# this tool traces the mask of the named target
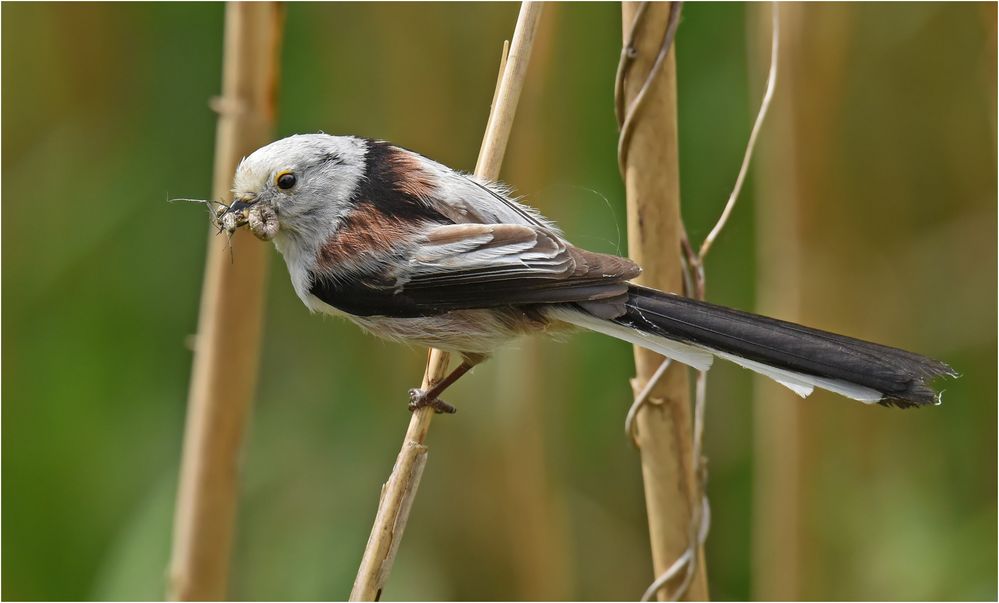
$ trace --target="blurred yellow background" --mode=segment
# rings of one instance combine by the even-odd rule
[[[798,401],[721,362],[711,373],[706,437],[713,522],[706,550],[712,598],[996,599],[996,434],[996,8],[994,4],[787,4],[779,89],[746,192],[708,262],[709,300],[745,309],[765,308],[812,325],[925,353],[951,363],[963,376],[947,384],[942,407],[907,412],[867,407],[822,392]],[[195,330],[205,248],[205,211],[166,199],[209,196],[215,119],[207,102],[220,88],[223,5],[217,4],[3,4],[2,196],[3,599],[155,599],[163,596],[191,355],[184,342]],[[630,346],[594,335],[577,335],[568,342],[526,341],[473,372],[447,397],[461,412],[434,422],[430,460],[385,599],[635,599],[652,579],[638,455],[622,432],[633,366]],[[246,448],[231,597],[238,599],[338,599],[348,594],[377,502],[408,421],[406,390],[420,379],[425,353],[372,339],[345,322],[311,316],[294,294],[276,251],[269,286],[260,386]],[[502,41],[512,33],[517,4],[291,4],[287,12],[277,135],[320,130],[389,139],[457,168],[472,170],[491,99]],[[586,248],[625,254],[623,189],[616,168],[612,83],[622,40],[619,4],[555,4],[547,7],[502,176]],[[763,85],[769,5],[693,4],[685,6],[677,47],[683,211],[693,240],[708,232],[731,189]]]

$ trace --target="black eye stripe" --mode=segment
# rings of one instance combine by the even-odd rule
[[[297,177],[292,173],[284,173],[279,176],[277,180],[277,186],[281,189],[286,190],[291,188],[295,185],[297,181]]]

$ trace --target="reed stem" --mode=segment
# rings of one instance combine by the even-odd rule
[[[623,146],[620,151],[627,195],[629,254],[644,269],[637,282],[667,291],[683,291],[681,255],[682,224],[680,215],[675,52],[671,50],[655,71],[669,20],[670,4],[622,2],[622,17],[625,40],[631,36],[634,51],[628,71],[622,82],[622,107],[631,107],[638,95],[645,95],[637,112],[620,115],[626,125],[622,133]],[[653,387],[646,404],[636,413],[637,441],[640,452],[655,576],[661,576],[689,548],[695,509],[699,509],[700,497],[693,455],[691,404],[687,368],[674,363]],[[660,355],[635,346],[636,376],[631,383],[636,396],[640,393],[664,360]],[[706,600],[708,595],[703,550],[698,548],[695,573],[684,595],[687,600]],[[657,595],[662,601],[670,588],[660,588]],[[680,581],[665,584],[674,589]],[[643,76],[651,72],[651,81]]]
[[[350,596],[351,601],[378,601],[390,574],[429,452],[425,442],[434,410],[425,406],[413,413],[392,473],[383,487],[375,519]],[[542,9],[542,3],[525,1],[521,7],[508,55],[503,60],[498,84],[475,171],[476,176],[489,180],[497,180],[514,119]],[[450,356],[441,350],[430,349],[422,389],[431,387],[445,376]]]
[[[238,492],[239,457],[257,377],[269,248],[256,242],[247,231],[236,232],[231,241],[216,235],[214,227],[210,233],[191,381],[175,516],[167,596],[173,600],[219,600],[226,597]],[[280,4],[231,2],[226,5],[222,96],[212,102],[218,117],[212,199],[228,199],[234,172],[239,159],[270,140],[275,117],[283,10]],[[230,244],[239,250],[238,259],[230,256]]]

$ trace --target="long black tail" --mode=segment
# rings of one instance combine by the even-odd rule
[[[946,376],[954,377],[958,374],[945,363],[910,352],[658,291],[632,284],[629,289],[626,314],[612,321],[618,325],[705,350],[772,377],[806,395],[813,386],[836,391],[855,398],[888,406],[908,407],[939,403],[940,396],[929,384],[936,378]]]

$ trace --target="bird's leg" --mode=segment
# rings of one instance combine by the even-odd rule
[[[410,400],[408,407],[411,412],[424,407],[431,407],[439,414],[453,414],[457,409],[437,397],[483,359],[479,357],[466,355],[460,365],[453,370],[442,380],[426,390],[414,388],[409,390]]]

